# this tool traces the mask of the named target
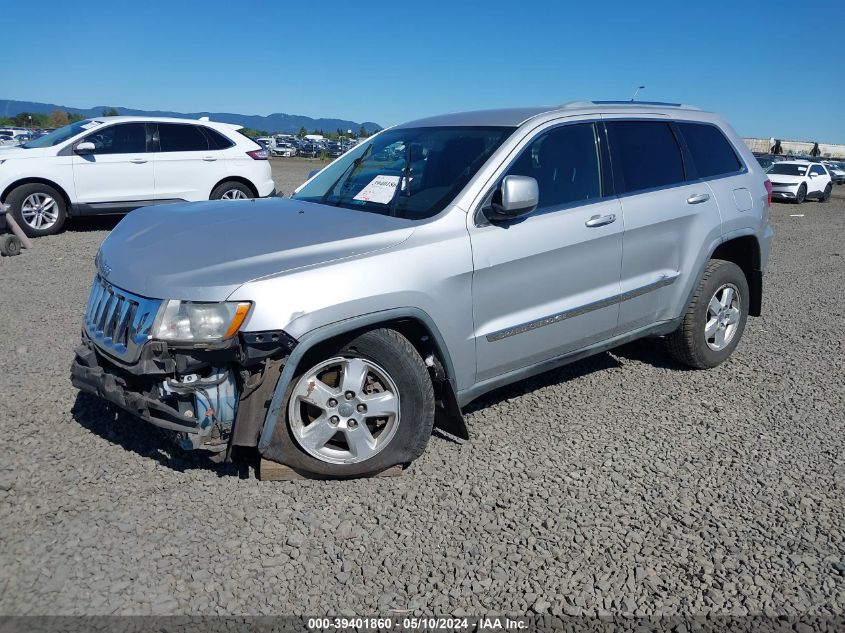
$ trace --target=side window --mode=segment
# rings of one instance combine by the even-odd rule
[[[207,151],[209,148],[209,142],[198,125],[186,124],[158,123],[160,152],[166,152],[189,151]]]
[[[147,144],[146,127],[144,123],[122,123],[98,129],[83,139],[86,142],[92,142],[95,146],[95,154],[99,155],[116,154],[145,153]]]
[[[810,174],[820,175],[824,175],[825,173],[823,168],[817,165],[812,167],[811,166]]]
[[[232,141],[216,130],[203,126],[201,128],[206,135],[208,139],[210,149],[225,149],[233,146],[234,144]]]
[[[539,189],[539,200],[538,209],[546,209],[601,197],[601,174],[594,124],[574,124],[562,126],[541,134],[525,148],[505,175],[531,176],[537,180]]]
[[[680,122],[676,124],[680,130],[689,149],[697,170],[697,175],[701,178],[708,178],[726,174],[734,173],[742,169],[742,165],[733,147],[721,131],[715,126],[707,124]]]
[[[606,123],[615,179],[620,193],[624,193],[676,184],[685,181],[683,164],[679,147],[669,124],[661,121],[611,121]]]

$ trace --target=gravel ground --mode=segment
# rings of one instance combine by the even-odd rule
[[[496,392],[471,405],[466,415],[473,439],[462,444],[436,434],[424,456],[400,478],[346,481],[257,482],[251,469],[210,465],[200,457],[171,449],[157,431],[76,392],[68,378],[97,247],[114,221],[75,223],[62,235],[38,240],[35,249],[0,263],[0,434],[4,456],[0,468],[0,614],[258,613],[265,614],[550,613],[738,614],[771,612],[820,615],[845,612],[845,407],[843,400],[845,307],[845,200],[826,204],[775,205],[773,216],[777,233],[762,318],[751,320],[736,355],[725,365],[708,372],[686,371],[667,360],[654,341],[633,344]],[[301,161],[273,161],[280,188],[287,193],[311,166]]]

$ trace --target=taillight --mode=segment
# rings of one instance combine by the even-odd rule
[[[772,195],[773,187],[771,182],[768,178],[764,181],[764,185],[767,191],[768,197],[768,205],[771,206],[772,204]]]
[[[268,160],[269,157],[267,149],[259,149],[255,150],[246,152],[249,156],[255,160]]]

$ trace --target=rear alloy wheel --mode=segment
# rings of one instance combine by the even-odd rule
[[[807,191],[806,185],[802,183],[799,187],[796,195],[795,202],[799,204],[803,203],[806,197]]]
[[[832,192],[832,185],[830,182],[825,188],[822,195],[819,200],[821,202],[826,202],[830,199]]]
[[[6,202],[11,206],[15,220],[29,237],[39,237],[53,234],[59,232],[65,221],[66,213],[64,200],[58,192],[50,186],[38,183],[20,186],[12,191],[7,198]]]
[[[742,335],[747,320],[749,301],[749,291],[747,281],[742,269],[732,262],[721,260],[711,260],[706,269],[678,329],[666,337],[668,351],[679,362],[697,369],[712,368],[725,361],[736,347]]]
[[[409,340],[393,329],[376,329],[362,334],[344,345],[328,345],[303,360],[304,371],[295,378],[288,390],[285,430],[278,428],[273,441],[279,444],[274,451],[284,464],[298,470],[326,477],[353,477],[377,473],[396,465],[410,463],[423,452],[431,435],[434,419],[434,391],[429,372],[423,360]]]
[[[215,200],[219,199],[230,200],[244,200],[256,197],[249,187],[239,182],[233,181],[227,181],[217,186],[212,192],[210,199]]]

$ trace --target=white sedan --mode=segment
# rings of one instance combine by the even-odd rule
[[[799,204],[808,198],[813,198],[825,203],[830,197],[832,189],[832,179],[826,167],[820,163],[815,163],[803,160],[785,161],[773,163],[766,172],[773,188],[772,197],[776,199],[791,200]]]

